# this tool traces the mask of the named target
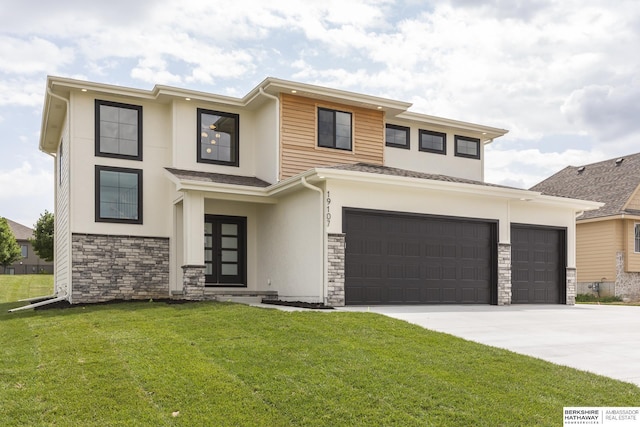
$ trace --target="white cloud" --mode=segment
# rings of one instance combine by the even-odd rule
[[[5,106],[41,106],[42,104],[45,88],[45,76],[31,79],[19,78],[2,79],[0,75],[0,100],[0,107]]]
[[[63,66],[72,62],[74,57],[73,49],[69,47],[60,47],[48,40],[38,37],[32,37],[27,40],[8,36],[0,35],[0,57],[4,59],[0,63],[0,72],[18,74],[51,73]]]

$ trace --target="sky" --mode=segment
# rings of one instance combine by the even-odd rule
[[[443,0],[439,1],[345,0],[234,0],[119,0],[101,1],[79,0],[0,0],[0,215],[31,227],[45,210],[53,211],[54,159],[38,150],[46,77],[52,75],[150,90],[156,83],[241,98],[267,76],[358,92],[413,103],[410,111],[507,129],[509,133],[485,147],[485,179],[489,182],[521,188],[530,187],[568,165],[579,166],[640,151],[640,4],[637,0]]]

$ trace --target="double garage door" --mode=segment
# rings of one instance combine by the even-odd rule
[[[344,216],[344,230],[346,236],[345,283],[345,299],[347,305],[390,304],[457,304],[466,303],[495,304],[497,300],[497,223],[487,221],[347,209]],[[512,288],[514,303],[559,303],[564,282],[559,272],[564,272],[564,259],[561,255],[561,230],[523,227],[513,235],[512,251],[518,261],[514,265]],[[542,239],[540,232],[556,233],[555,239],[545,235]]]

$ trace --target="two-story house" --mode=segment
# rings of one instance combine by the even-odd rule
[[[14,274],[18,275],[25,274],[49,274],[53,273],[53,263],[42,259],[35,253],[30,240],[34,238],[34,230],[28,227],[6,218],[8,225],[21,249],[21,258],[7,267],[4,272],[6,274]]]
[[[56,243],[55,292],[72,303],[143,298],[213,299],[222,295],[277,295],[278,299],[326,303],[334,306],[357,304],[479,303],[486,304],[532,303],[573,303],[575,294],[575,215],[582,210],[598,208],[598,203],[549,196],[536,192],[484,183],[484,146],[507,132],[501,129],[410,112],[405,102],[267,77],[242,99],[158,85],[149,91],[55,77],[48,77],[39,149],[55,157]]]

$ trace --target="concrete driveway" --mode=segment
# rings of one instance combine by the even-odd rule
[[[471,305],[439,306],[397,306],[343,307],[340,311],[370,311],[410,322],[429,329],[454,335],[469,340],[506,349],[545,360],[640,385],[640,307],[597,305],[519,305],[505,306]]]

